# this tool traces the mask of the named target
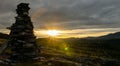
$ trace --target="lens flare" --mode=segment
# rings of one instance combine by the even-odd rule
[[[67,51],[68,49],[68,47],[66,47],[63,49]]]

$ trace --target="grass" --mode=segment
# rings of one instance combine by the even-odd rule
[[[113,61],[115,63],[117,63],[112,60],[114,60],[118,62],[119,62],[120,58],[120,48],[119,50],[120,45],[118,44],[102,44],[104,43],[100,44],[94,43],[91,44],[91,43],[84,40],[83,42],[83,40],[73,39],[46,39],[40,38],[42,39],[37,39],[36,41],[41,50],[40,56],[42,61],[39,61],[31,63],[19,63],[12,66],[80,66],[85,64],[87,66],[87,65],[90,66],[90,65],[95,66],[106,66],[101,64],[104,62],[106,62]],[[114,65],[110,64],[113,66],[117,66],[118,65]],[[10,52],[10,50],[5,51],[8,52]],[[80,62],[81,59],[84,62]],[[112,62],[108,63],[109,64]],[[1,41],[2,43],[2,40]]]
[[[38,45],[42,46],[43,47],[47,48],[46,51],[44,52],[50,53],[48,52],[53,53],[57,53],[55,54],[59,53],[58,54],[62,53],[62,54],[66,55],[67,52],[69,56],[69,54],[70,54],[74,56],[86,56],[93,57],[104,58],[113,59],[120,60],[120,54],[119,50],[120,52],[119,46],[120,48],[120,44],[97,44],[93,43],[95,44],[90,44],[90,43],[86,41],[82,41],[77,39],[75,40],[63,39],[51,40],[51,41],[48,39],[43,39],[45,40],[41,39],[38,39],[37,41]],[[51,50],[47,50],[48,48]],[[67,51],[66,49],[67,47]]]

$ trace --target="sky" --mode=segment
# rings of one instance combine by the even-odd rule
[[[31,4],[29,5],[31,9],[30,12],[30,16],[32,21],[34,25],[34,31],[36,36],[39,37],[48,37],[44,32],[48,30],[58,30],[62,32],[56,37],[61,37],[65,38],[72,37],[82,37],[95,36],[99,36],[111,33],[118,32],[120,31],[120,0],[0,0],[0,32],[4,33],[8,33],[9,35],[9,30],[6,29],[6,27],[8,27],[12,25],[15,21],[15,18],[13,17],[17,16],[15,10],[17,5],[22,2],[29,3]]]

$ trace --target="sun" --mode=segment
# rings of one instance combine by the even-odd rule
[[[59,35],[60,31],[56,30],[48,30],[46,33],[50,36],[55,36]]]

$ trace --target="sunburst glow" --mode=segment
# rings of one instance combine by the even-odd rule
[[[50,36],[55,36],[59,35],[60,31],[56,30],[48,30],[46,33]]]

